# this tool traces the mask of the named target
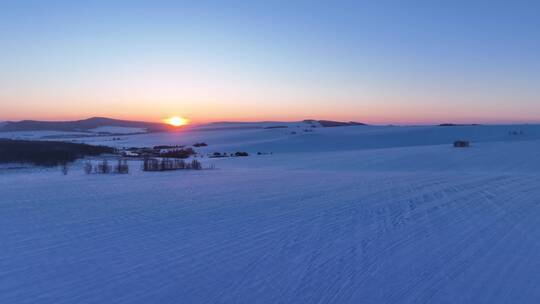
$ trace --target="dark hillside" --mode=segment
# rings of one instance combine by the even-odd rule
[[[63,142],[45,141],[34,141],[18,140],[0,139],[0,163],[29,163],[44,166],[53,166],[73,161],[84,156],[93,156],[108,153],[115,153],[114,149],[110,147]]]

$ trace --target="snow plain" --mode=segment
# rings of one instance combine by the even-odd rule
[[[252,128],[130,135],[114,141],[106,137],[85,137],[76,140],[122,147],[205,142],[209,145],[199,151],[204,153],[246,151],[253,154],[244,158],[202,159],[207,164],[215,164],[216,170],[145,173],[138,171],[134,161],[130,175],[85,175],[79,162],[66,177],[57,169],[0,170],[0,303],[540,303],[540,126],[386,127],[361,127],[314,128],[313,132],[304,132],[305,125],[279,129]],[[457,139],[471,139],[473,143],[470,149],[456,149],[450,144]],[[259,156],[256,152],[273,153]]]

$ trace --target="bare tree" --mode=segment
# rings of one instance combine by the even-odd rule
[[[111,173],[112,169],[108,162],[109,161],[105,159],[100,163],[96,166],[97,173],[106,174]]]
[[[129,167],[126,160],[118,159],[118,162],[116,166],[115,167],[115,173],[121,174],[125,174],[129,173]]]
[[[84,165],[84,172],[87,174],[91,174],[93,170],[93,166],[91,161],[86,161]]]
[[[191,169],[196,170],[201,170],[202,168],[202,166],[200,162],[195,159],[192,160],[190,165]]]
[[[64,161],[61,165],[61,170],[63,175],[67,175],[69,171],[69,168],[67,163],[65,162]]]

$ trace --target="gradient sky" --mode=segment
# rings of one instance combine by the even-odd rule
[[[369,123],[508,122],[540,122],[540,1],[244,1],[52,1],[0,0],[0,120],[39,119],[74,119],[98,116],[155,121],[174,115],[186,117],[196,122],[223,120],[296,120],[310,118],[360,121]]]

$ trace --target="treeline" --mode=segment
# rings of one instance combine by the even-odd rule
[[[173,158],[178,158],[185,159],[196,154],[195,150],[191,148],[179,148],[181,149],[176,149],[170,150],[163,152],[160,153],[160,157]]]
[[[115,153],[115,149],[110,147],[100,146],[95,146],[84,144],[53,141],[42,141],[20,140],[0,139],[0,163],[29,163],[42,166],[55,166],[68,163],[87,156],[95,156],[110,153]]]
[[[84,170],[86,174],[93,174],[91,173],[100,174],[108,174],[112,173],[121,174],[129,174],[129,166],[127,160],[122,159],[118,159],[114,165],[110,164],[108,160],[105,159],[94,165],[91,161],[86,161],[84,165]]]
[[[227,154],[226,152],[222,153],[218,152],[215,152],[212,154],[208,156],[212,158],[231,157],[245,157],[249,156],[249,153],[247,152],[239,152],[241,151],[233,153]],[[263,154],[259,152],[258,155],[262,155]]]
[[[182,159],[171,159],[163,158],[165,159],[148,158],[143,159],[143,165],[142,167],[143,171],[161,171],[180,170],[185,169],[198,170],[202,170],[202,165],[198,160],[194,159],[188,162],[187,162]]]

